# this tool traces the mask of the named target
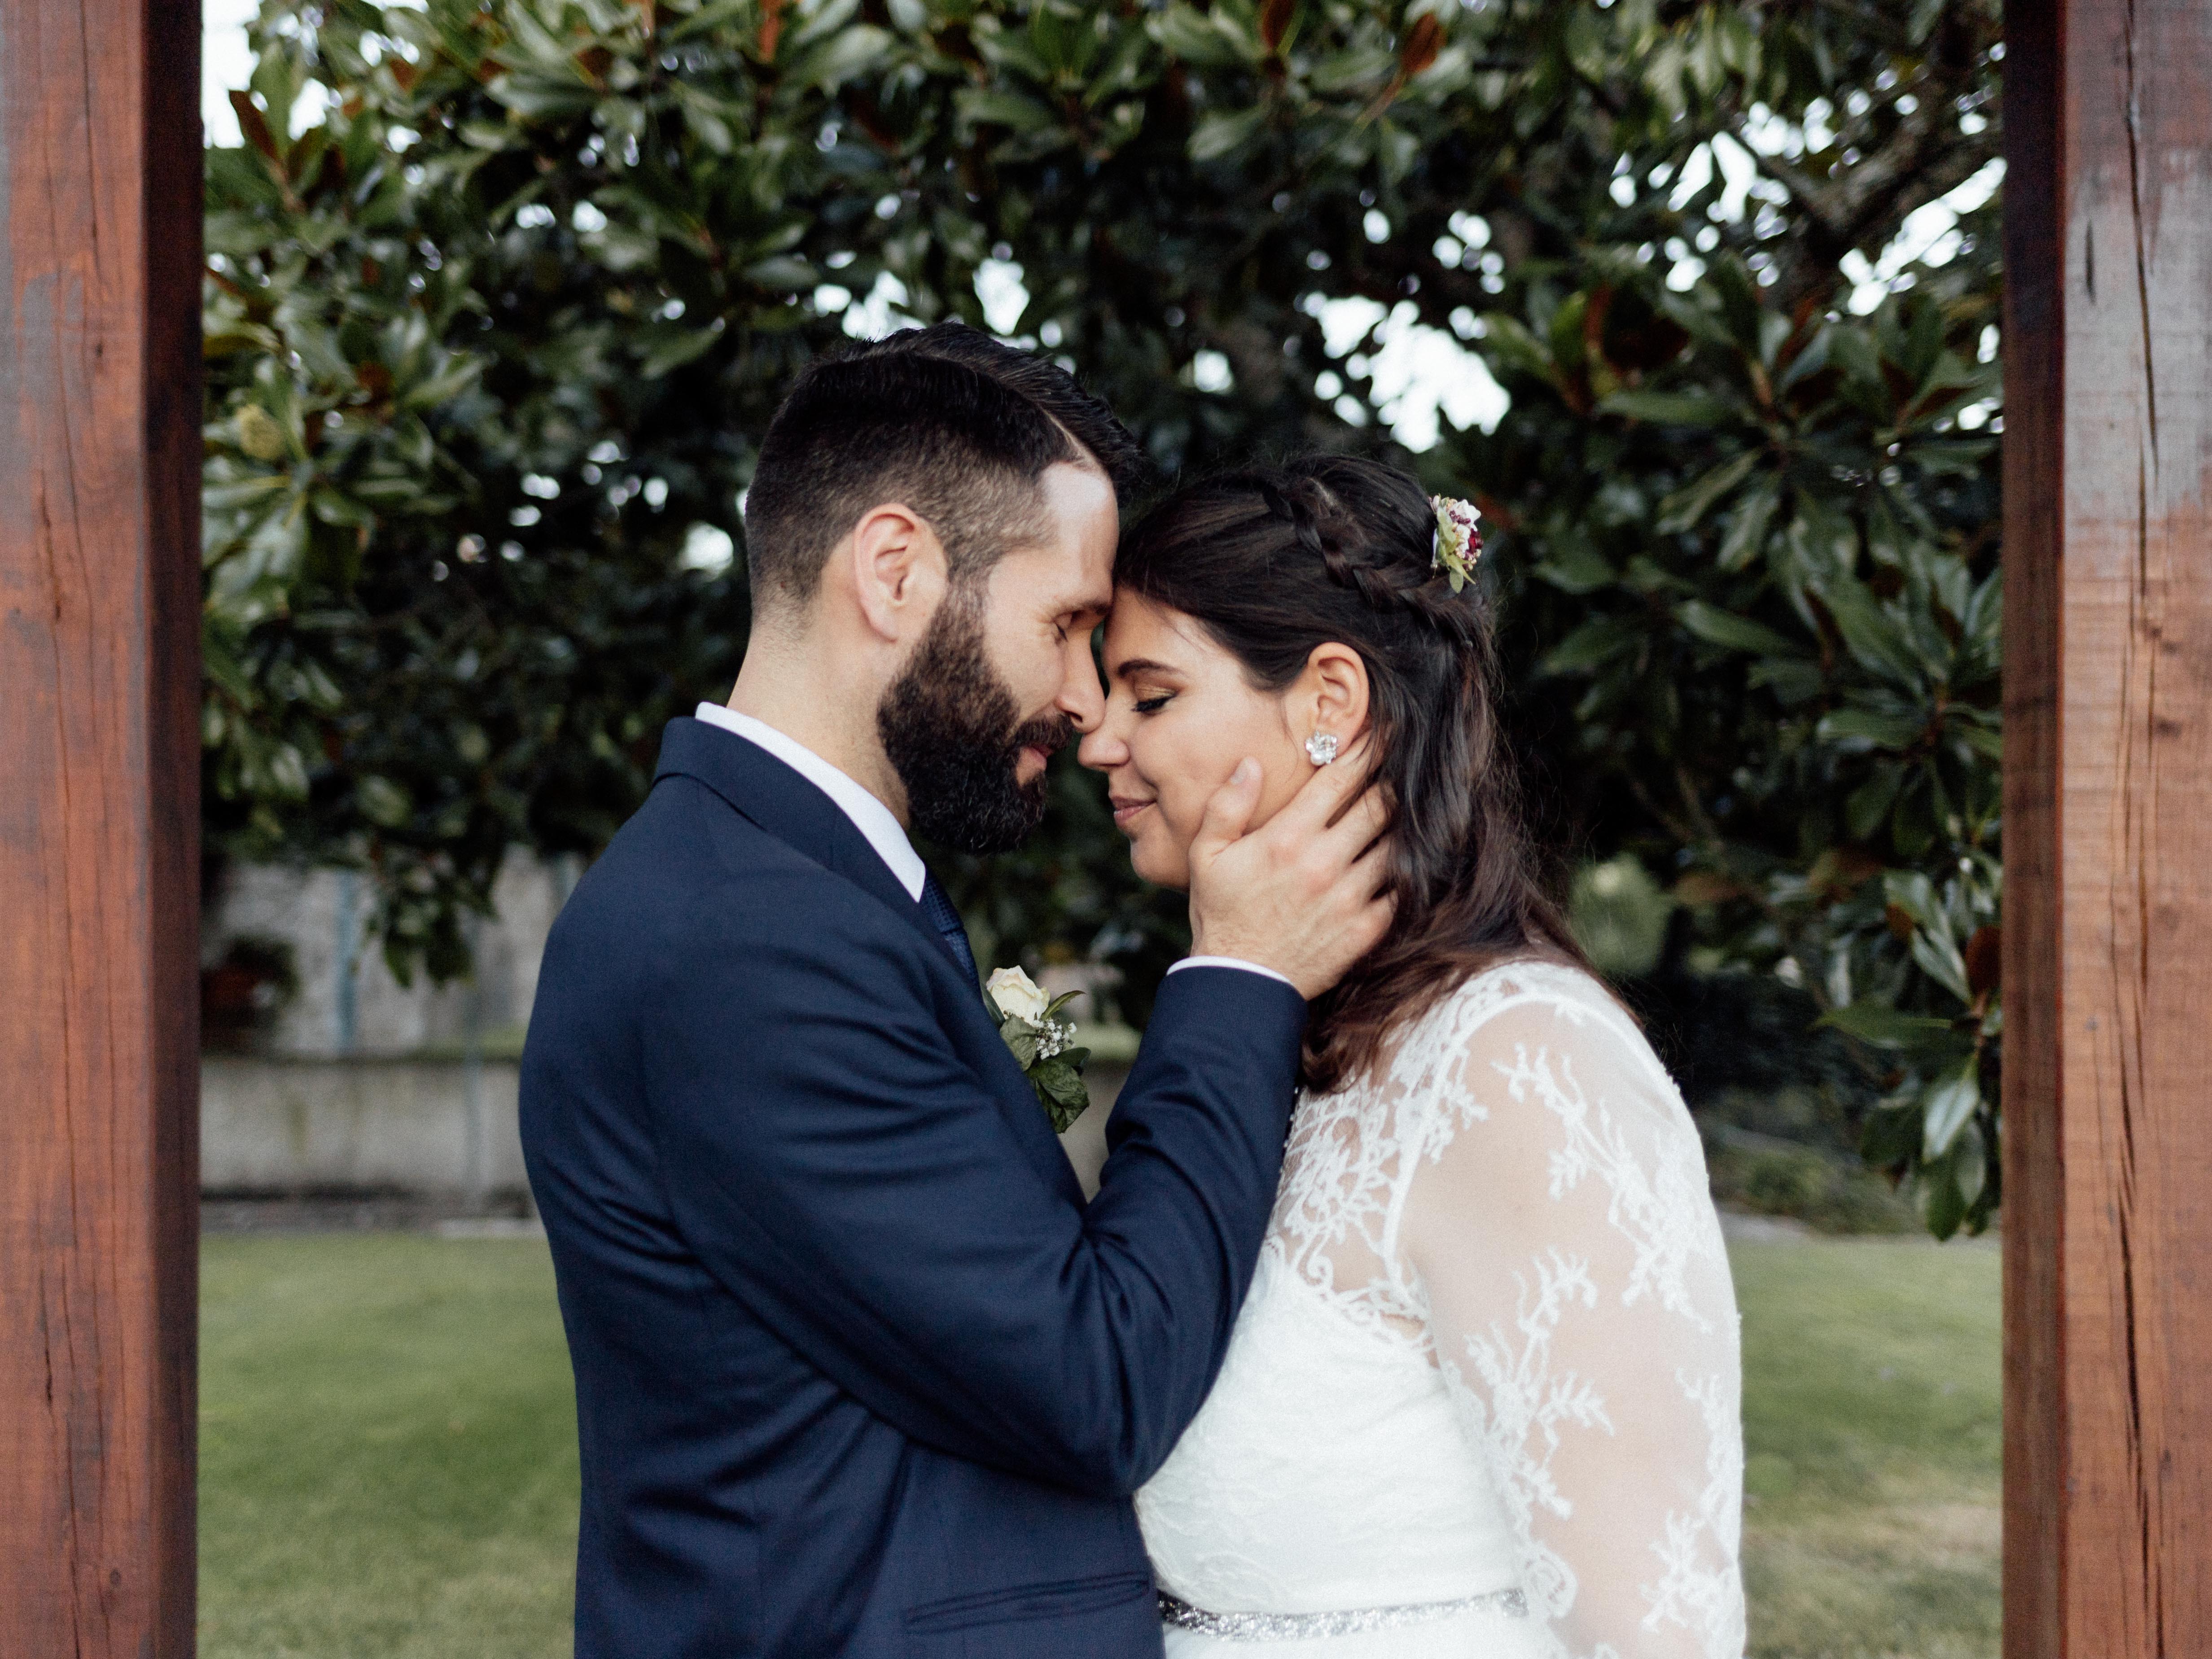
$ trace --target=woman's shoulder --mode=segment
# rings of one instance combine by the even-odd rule
[[[1616,1010],[1620,1006],[1610,990],[1591,971],[1577,964],[1550,957],[1533,955],[1506,959],[1473,975],[1454,991],[1453,1000],[1474,1009],[1521,1006],[1572,1005]]]
[[[1585,1029],[1644,1047],[1639,1025],[1610,989],[1589,969],[1553,957],[1530,956],[1500,962],[1470,975],[1407,1028],[1408,1046],[1417,1040],[1463,1042],[1487,1028],[1538,1029],[1551,1026],[1573,1030]]]
[[[1516,961],[1490,969],[1468,981],[1433,1012],[1425,1076],[1404,1097],[1409,1120],[1419,1125],[1420,1166],[1409,1189],[1408,1224],[1433,1251],[1462,1249],[1468,1233],[1527,1232],[1581,1258],[1592,1258],[1609,1239],[1634,1255],[1625,1293],[1631,1300],[1653,1288],[1669,1309],[1689,1309],[1688,1261],[1722,1259],[1699,1135],[1680,1096],[1632,1016],[1591,973],[1557,961]],[[1528,1204],[1537,1192],[1553,1202]]]
[[[1409,1026],[1390,1063],[1395,1081],[1411,1091],[1436,1093],[1474,1107],[1486,1118],[1505,1100],[1571,1094],[1637,1095],[1670,1115],[1680,1110],[1680,1096],[1636,1019],[1600,979],[1577,964],[1531,956],[1497,963],[1472,975]]]

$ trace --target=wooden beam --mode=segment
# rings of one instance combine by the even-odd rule
[[[2005,519],[2007,685],[2005,1650],[2008,1659],[2212,1654],[2212,7],[2201,0],[2017,0],[2008,8]]]
[[[0,1650],[27,1659],[167,1659],[192,1651],[197,1239],[198,574],[199,169],[197,0],[0,0]]]

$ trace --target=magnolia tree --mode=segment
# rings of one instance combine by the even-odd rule
[[[1870,1158],[1915,1182],[1937,1232],[1980,1226],[1996,1207],[1998,865],[1995,94],[2002,55],[1995,0],[1435,4],[1321,0],[1098,5],[924,0],[429,0],[420,7],[265,0],[239,146],[209,155],[206,767],[210,835],[234,853],[347,861],[375,873],[386,954],[398,970],[463,971],[462,927],[510,847],[593,852],[643,794],[663,720],[728,688],[745,635],[740,504],[758,434],[795,369],[846,336],[954,316],[1058,355],[1123,413],[1169,475],[1251,452],[1318,446],[1389,452],[1485,512],[1520,740],[1564,842],[1644,861],[1682,905],[1701,965],[1788,981],[1872,1057],[1883,1098],[1865,1125]],[[1178,904],[1139,887],[1096,792],[1061,770],[1046,833],[1012,859],[943,861],[991,957],[1111,961],[1133,1016],[1182,940]]]

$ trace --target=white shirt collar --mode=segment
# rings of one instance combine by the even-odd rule
[[[857,781],[787,735],[757,719],[714,703],[702,702],[695,711],[697,719],[750,741],[793,769],[829,796],[865,837],[913,899],[920,901],[927,871],[896,817],[885,805]]]

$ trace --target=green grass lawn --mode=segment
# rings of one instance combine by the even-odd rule
[[[509,1241],[331,1235],[210,1238],[204,1250],[201,1651],[209,1659],[546,1659],[566,1654],[577,1476],[568,1369],[544,1246]],[[1998,1261],[1994,1249],[1899,1240],[1741,1244],[1734,1253],[1746,1327],[1747,1572],[1753,1600],[1752,1652],[1764,1659],[1964,1659],[1997,1652]]]
[[[548,1256],[542,1243],[390,1234],[208,1238],[203,1250],[200,1652],[209,1659],[544,1659],[567,1655],[578,1483],[573,1395]]]
[[[2001,1437],[1999,1254],[1992,1243],[1936,1245],[1922,1238],[1742,1245],[1733,1252],[1743,1319],[1747,1452],[1746,1573],[1751,1603],[1752,1652],[1761,1659],[1974,1659],[1998,1653]]]

